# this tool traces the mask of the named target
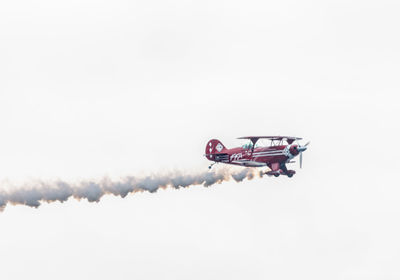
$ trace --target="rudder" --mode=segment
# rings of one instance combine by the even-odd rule
[[[210,160],[214,160],[213,154],[217,154],[224,153],[224,152],[226,149],[226,148],[220,141],[216,139],[213,139],[209,141],[208,142],[205,149],[205,156]]]

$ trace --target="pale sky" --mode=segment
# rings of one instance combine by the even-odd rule
[[[301,137],[312,143],[304,154],[303,170],[292,164],[297,173],[293,178],[267,177],[239,183],[227,182],[207,188],[197,186],[178,190],[168,189],[153,193],[135,193],[125,198],[106,196],[98,203],[70,200],[64,203],[43,204],[39,209],[8,205],[0,215],[0,275],[2,279],[172,279],[400,279],[400,194],[398,176],[400,151],[396,142],[400,137],[398,119],[400,63],[399,7],[398,1],[139,1],[95,1],[5,0],[0,2],[0,190],[39,180],[84,180],[98,178],[158,174],[176,170],[194,172],[207,170],[209,163],[203,156],[205,143],[215,137],[229,148],[240,144],[236,137],[250,135],[289,135]]]

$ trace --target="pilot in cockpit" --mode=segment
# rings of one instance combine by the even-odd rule
[[[251,143],[247,143],[242,146],[243,149],[248,150],[252,149],[253,145],[253,143],[249,142]]]

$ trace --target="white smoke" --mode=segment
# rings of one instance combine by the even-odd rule
[[[26,186],[6,191],[0,191],[0,210],[3,210],[8,204],[15,205],[24,205],[37,208],[44,202],[50,203],[55,201],[64,202],[70,198],[81,199],[86,199],[90,202],[99,202],[102,196],[108,194],[124,197],[131,193],[142,191],[155,192],[159,189],[170,187],[178,189],[196,185],[201,185],[208,187],[214,184],[228,181],[232,178],[237,182],[242,182],[246,177],[249,181],[257,175],[262,177],[263,172],[257,172],[255,169],[247,168],[237,170],[228,168],[222,168],[216,170],[194,174],[184,174],[176,172],[166,175],[154,175],[140,178],[131,176],[128,176],[118,181],[114,181],[107,177],[97,181],[84,181],[77,183],[69,183],[64,181],[44,182],[31,183]]]

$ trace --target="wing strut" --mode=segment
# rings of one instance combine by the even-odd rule
[[[253,145],[252,144],[251,154],[253,154],[255,146],[255,145],[259,139],[258,137],[251,137],[250,139]]]

